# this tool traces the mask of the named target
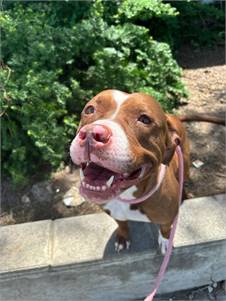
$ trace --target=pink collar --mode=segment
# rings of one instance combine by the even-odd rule
[[[153,195],[159,188],[162,183],[163,180],[166,172],[166,168],[167,166],[163,164],[161,164],[160,169],[158,176],[157,184],[148,192],[144,195],[138,198],[134,199],[127,199],[121,198],[119,195],[118,199],[119,201],[131,204],[136,204],[140,203],[144,201]]]

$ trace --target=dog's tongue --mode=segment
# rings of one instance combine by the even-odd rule
[[[105,168],[95,164],[96,163],[91,162],[88,166],[87,165],[83,172],[86,179],[86,180],[94,182],[98,181],[105,182],[113,175],[115,174],[114,172],[109,170]]]

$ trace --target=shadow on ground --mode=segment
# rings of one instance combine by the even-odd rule
[[[120,252],[120,256],[122,254],[127,254],[132,252],[134,253],[139,252],[150,251],[150,249],[156,250],[157,252],[158,248],[158,226],[154,224],[139,222],[129,221],[129,226],[131,237],[131,245],[129,250],[124,250]],[[104,258],[106,258],[119,255],[116,253],[114,245],[115,243],[116,233],[114,232],[110,238],[106,246],[104,253]]]
[[[207,67],[223,65],[225,64],[225,47],[223,46],[214,46],[213,48],[195,49],[190,46],[183,45],[178,51],[178,56],[177,54],[176,59],[178,63],[182,68],[189,69],[194,69]]]

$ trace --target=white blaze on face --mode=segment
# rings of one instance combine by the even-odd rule
[[[106,149],[104,153],[102,154],[103,160],[107,160],[107,168],[114,170],[116,166],[119,171],[125,164],[125,166],[129,164],[133,158],[133,156],[131,152],[129,142],[126,134],[120,124],[112,120],[106,119],[102,119],[94,122],[94,124],[104,125],[108,126],[111,130],[112,131],[112,135],[111,139],[112,141],[111,145],[107,148]],[[91,159],[95,157],[95,154],[91,154]]]
[[[118,90],[112,90],[112,96],[116,103],[116,108],[112,115],[109,119],[103,119],[95,121],[94,124],[102,124],[107,126],[111,129],[112,133],[112,138],[111,136],[112,141],[111,145],[102,156],[103,156],[103,159],[108,161],[108,168],[114,170],[116,166],[116,168],[120,170],[121,169],[129,164],[133,158],[133,154],[131,153],[129,141],[127,136],[124,130],[121,125],[117,122],[113,120],[117,115],[121,107],[124,102],[129,96],[129,94],[122,92]],[[94,153],[93,158],[96,159]],[[90,158],[92,159],[92,154]]]
[[[120,109],[120,108],[123,103],[129,96],[129,94],[116,90],[113,90],[112,93],[113,98],[115,101],[117,106],[115,111],[111,117],[111,119],[114,119],[118,113]]]

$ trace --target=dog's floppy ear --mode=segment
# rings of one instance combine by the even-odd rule
[[[173,126],[168,117],[167,120],[167,124],[166,143],[166,147],[162,163],[166,165],[168,165],[173,157],[176,147],[181,144],[181,140],[176,130]]]

